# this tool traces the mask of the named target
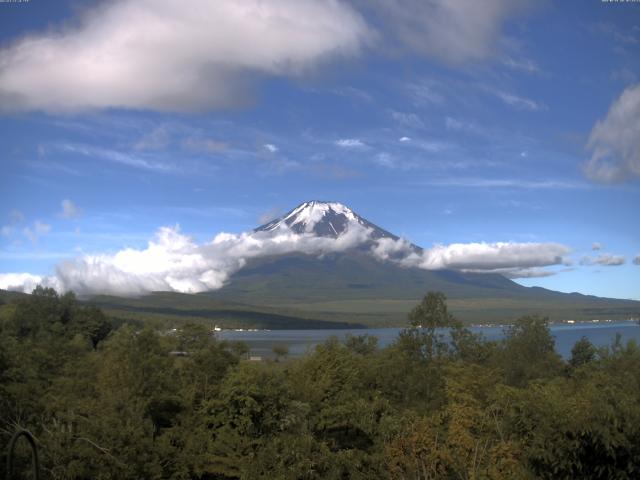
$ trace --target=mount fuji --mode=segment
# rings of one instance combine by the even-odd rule
[[[272,232],[284,226],[298,234],[312,234],[318,236],[336,238],[344,234],[351,228],[358,226],[371,230],[370,238],[374,240],[382,238],[388,238],[399,241],[398,237],[363,218],[341,203],[317,201],[313,200],[303,203],[283,216],[255,229],[254,232]]]
[[[372,254],[372,248],[381,240],[399,242],[399,237],[365,219],[341,203],[314,200],[303,203],[282,216],[254,229],[255,234],[273,234],[281,230],[304,236],[339,239],[358,229],[367,231],[366,239],[345,250],[313,254],[297,252],[254,258],[231,277],[229,282],[221,289],[203,294],[217,299],[281,309],[294,314],[302,312],[315,318],[378,325],[404,325],[407,313],[427,291],[441,291],[447,296],[451,310],[461,319],[472,322],[506,322],[525,314],[537,313],[549,316],[553,320],[608,318],[627,318],[640,313],[640,302],[602,298],[574,293],[568,294],[537,287],[524,287],[498,273],[475,273],[448,269],[430,270],[404,266],[392,255],[384,261]],[[403,255],[423,252],[421,247],[405,241]]]
[[[95,297],[93,301],[123,318],[143,314],[151,319],[155,315],[163,321],[172,316],[205,318],[225,327],[278,328],[345,328],[357,326],[401,326],[406,324],[407,314],[428,291],[440,291],[446,295],[451,312],[461,320],[474,323],[506,323],[526,314],[542,314],[555,321],[566,320],[616,319],[640,316],[640,302],[557,292],[537,287],[525,287],[498,273],[479,273],[455,269],[422,269],[402,260],[419,257],[426,251],[365,219],[343,204],[316,200],[303,203],[284,215],[236,238],[245,240],[251,255],[244,258],[240,268],[231,272],[221,289],[192,294],[169,292],[160,292],[137,298]]]

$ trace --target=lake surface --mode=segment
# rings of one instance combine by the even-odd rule
[[[273,345],[283,345],[289,348],[289,357],[298,357],[312,351],[316,345],[323,343],[333,335],[343,340],[347,334],[356,335],[368,335],[377,337],[379,347],[385,347],[391,344],[397,337],[402,328],[372,328],[370,329],[352,329],[294,330],[224,331],[218,332],[217,337],[221,339],[245,342],[249,347],[252,355],[264,358],[271,358],[275,356],[272,351]],[[610,345],[615,339],[616,334],[620,334],[624,343],[633,338],[640,343],[640,326],[634,321],[619,321],[617,322],[560,324],[551,325],[550,329],[556,343],[556,351],[565,358],[569,358],[572,347],[582,336],[586,337],[597,347]],[[482,333],[487,340],[497,340],[503,338],[504,326],[469,327],[475,333]]]

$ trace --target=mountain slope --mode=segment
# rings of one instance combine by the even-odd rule
[[[218,324],[267,328],[337,328],[357,324],[376,326],[398,326],[406,324],[406,315],[428,291],[441,291],[446,295],[452,312],[466,322],[499,323],[512,321],[522,315],[535,313],[549,316],[553,320],[567,320],[614,319],[640,316],[640,302],[601,298],[574,293],[568,294],[535,287],[524,287],[497,273],[469,273],[453,270],[429,270],[405,267],[396,261],[424,251],[418,246],[402,241],[398,237],[363,218],[344,205],[334,202],[311,201],[303,203],[283,216],[253,230],[253,245],[263,245],[265,238],[277,245],[283,238],[295,247],[293,252],[267,256],[264,251],[243,260],[243,267],[231,275],[228,282],[220,289],[195,295],[163,292],[136,299],[98,298],[98,303],[121,316],[146,314],[168,319],[182,317],[207,319]],[[382,244],[391,245],[386,257],[372,254],[372,249]],[[314,248],[302,249],[301,243]]]
[[[249,304],[307,312],[317,318],[363,323],[371,325],[403,325],[406,321],[406,314],[427,291],[441,291],[447,296],[452,312],[464,321],[490,323],[508,322],[522,315],[536,313],[549,316],[552,320],[610,318],[628,318],[640,314],[640,302],[603,298],[557,292],[537,287],[524,287],[498,274],[463,273],[450,270],[431,271],[414,268],[404,268],[393,263],[379,261],[359,250],[327,254],[319,258],[311,255],[289,254],[254,260],[234,275],[226,286],[219,290],[201,295]]]
[[[321,318],[359,321],[371,324],[403,324],[408,311],[428,291],[440,291],[447,295],[452,311],[464,320],[479,322],[505,322],[527,313],[547,314],[552,320],[610,318],[626,318],[640,314],[640,302],[601,298],[574,293],[568,294],[535,287],[525,287],[499,274],[485,273],[467,273],[451,270],[429,270],[402,267],[398,263],[376,259],[370,254],[371,241],[363,245],[340,252],[327,253],[318,256],[296,253],[253,259],[231,277],[230,282],[221,289],[203,295],[250,304],[306,311]],[[333,202],[310,201],[303,203],[283,216],[256,229],[255,232],[273,232],[280,228],[287,228],[299,234],[336,238],[355,228],[363,227],[371,230],[370,238],[374,240],[384,239],[399,240],[396,236],[361,217],[346,206]],[[410,251],[421,252],[420,247],[408,243]]]

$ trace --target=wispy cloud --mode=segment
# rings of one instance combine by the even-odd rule
[[[227,150],[228,146],[226,143],[218,141],[213,139],[207,138],[190,137],[183,140],[182,145],[185,150],[192,152],[214,153],[218,153]]]
[[[445,97],[442,92],[443,88],[440,82],[433,79],[423,79],[423,80],[406,84],[405,87],[410,96],[417,105],[426,105],[441,104],[445,101]]]
[[[589,137],[587,148],[592,152],[590,160],[586,164],[585,169],[587,176],[593,180],[603,183],[616,183],[640,177],[640,83],[639,83],[624,90],[618,99],[613,102],[605,118],[597,122],[593,128]]]
[[[510,17],[524,12],[528,6],[533,3],[528,0],[487,0],[480,2],[465,0],[454,2],[446,0],[385,0],[381,1],[367,2],[397,40],[401,44],[419,54],[438,59],[448,64],[457,64],[485,59],[495,54],[503,23]]]
[[[24,235],[33,243],[38,243],[39,238],[47,234],[51,231],[52,227],[50,224],[47,224],[37,219],[32,226],[24,227],[23,230]]]
[[[581,259],[580,264],[583,265],[590,265],[613,266],[619,266],[625,264],[626,260],[623,255],[616,255],[609,253],[603,253],[599,255],[594,257],[590,257],[586,256]]]
[[[526,58],[522,58],[516,59],[512,57],[508,56],[502,59],[503,65],[515,70],[519,70],[528,73],[532,74],[537,73],[542,73],[539,67],[533,60]]]
[[[410,112],[402,112],[393,110],[390,114],[393,120],[400,125],[406,127],[413,129],[425,129],[425,124],[417,114]]]
[[[61,216],[66,219],[71,219],[79,217],[81,213],[81,209],[76,206],[75,203],[68,199],[64,199],[61,203],[62,211]]]
[[[82,144],[70,143],[59,143],[48,147],[52,150],[84,156],[134,168],[161,173],[173,173],[179,171],[174,165],[160,161],[147,159],[135,154]]]
[[[489,90],[507,105],[516,109],[521,110],[535,111],[548,110],[547,106],[531,99],[508,92],[500,90]]]
[[[509,188],[532,189],[576,189],[589,188],[588,184],[553,180],[548,180],[534,181],[511,178],[502,179],[496,178],[478,178],[468,177],[464,178],[451,177],[447,178],[436,178],[420,183],[426,185],[440,187],[484,188]]]
[[[335,145],[342,148],[361,148],[366,147],[365,143],[358,139],[352,138],[346,138],[344,139],[340,139],[336,141],[335,140]]]

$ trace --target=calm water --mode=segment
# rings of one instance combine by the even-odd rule
[[[310,351],[317,345],[325,341],[333,335],[343,340],[347,334],[356,335],[363,335],[367,334],[378,338],[378,346],[385,347],[392,343],[402,328],[379,328],[378,329],[320,330],[305,330],[227,331],[219,332],[218,337],[222,339],[242,341],[249,345],[252,355],[269,358],[274,356],[272,349],[274,345],[287,345],[290,357],[301,356]],[[565,358],[570,357],[570,352],[576,341],[585,336],[596,346],[609,346],[619,332],[624,342],[633,338],[640,343],[640,327],[637,323],[630,321],[621,321],[608,323],[587,323],[554,325],[550,327],[556,343],[556,350]],[[487,340],[496,340],[503,337],[503,326],[471,327],[473,333],[482,333]]]

